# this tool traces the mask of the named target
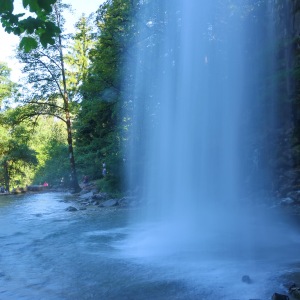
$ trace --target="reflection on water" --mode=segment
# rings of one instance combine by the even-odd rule
[[[167,256],[156,256],[138,255],[139,244],[132,244],[129,237],[132,232],[139,230],[142,242],[143,228],[128,226],[128,209],[103,209],[97,207],[84,211],[70,212],[64,211],[70,204],[61,200],[73,200],[65,194],[55,193],[15,196],[0,197],[0,299],[26,299],[30,300],[41,299],[233,299],[269,299],[273,291],[284,291],[278,284],[278,275],[288,269],[287,265],[277,262],[259,259],[253,261],[226,259],[222,260],[200,259],[197,253],[173,253],[166,250]],[[254,282],[250,285],[241,282],[241,277],[246,274],[250,275]]]

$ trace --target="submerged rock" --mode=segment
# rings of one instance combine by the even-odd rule
[[[242,282],[249,284],[253,282],[252,281],[249,275],[243,275],[242,278]]]
[[[72,206],[67,207],[65,210],[68,211],[73,212],[78,210],[78,209]]]
[[[99,206],[103,207],[110,207],[117,206],[118,204],[118,200],[114,199],[109,199],[111,200],[108,200],[104,202]]]
[[[290,205],[294,204],[295,201],[293,201],[295,200],[289,197],[287,197],[282,199],[281,198],[280,204],[284,206]]]

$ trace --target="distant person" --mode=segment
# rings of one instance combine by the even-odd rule
[[[89,182],[89,178],[86,174],[85,177],[84,175],[82,181],[85,185],[86,184]]]
[[[102,173],[103,177],[105,177],[107,172],[106,168],[106,164],[107,163],[103,162],[102,167]]]
[[[50,185],[45,181],[43,184],[44,187],[48,187]]]

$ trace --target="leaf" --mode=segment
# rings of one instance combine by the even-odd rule
[[[55,41],[51,32],[47,32],[47,31],[43,33],[42,33],[39,38],[40,38],[40,41],[43,47],[46,48],[48,44],[52,45],[56,42]]]
[[[45,11],[46,13],[50,13],[52,10],[52,5],[56,3],[57,0],[37,0],[39,7]]]
[[[30,37],[23,37],[20,43],[20,48],[24,50],[27,53],[34,49],[36,49],[38,47],[38,43],[37,42],[34,38]]]
[[[29,5],[30,1],[31,0],[23,0],[22,2],[23,4],[24,9],[25,8]]]
[[[40,11],[40,7],[37,1],[38,0],[32,0],[28,1],[30,9],[29,8],[30,12],[34,12],[35,13]]]
[[[12,13],[13,11],[14,6],[13,5],[13,0],[1,0],[0,3],[0,13],[8,12]]]

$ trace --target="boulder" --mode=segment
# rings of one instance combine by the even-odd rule
[[[93,197],[93,192],[90,192],[80,195],[80,198],[85,200],[89,199]]]
[[[95,200],[107,200],[109,197],[107,193],[96,193],[94,194],[93,194],[92,198]]]
[[[108,200],[104,202],[99,206],[104,207],[113,207],[118,205],[118,203],[119,205],[118,200],[114,199],[109,199],[111,200]]]

